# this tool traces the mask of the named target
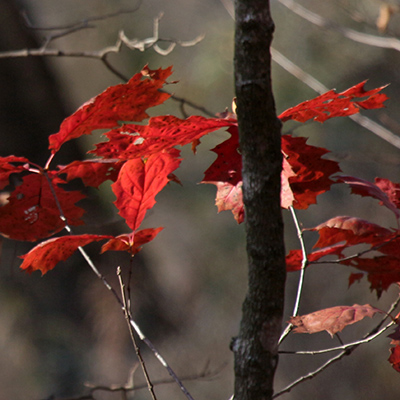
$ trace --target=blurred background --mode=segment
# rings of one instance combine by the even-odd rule
[[[208,150],[228,136],[221,131],[203,139],[195,157],[188,148],[183,150],[185,160],[177,173],[184,186],[170,184],[157,198],[157,204],[145,219],[143,227],[166,227],[133,261],[132,300],[135,319],[181,378],[197,376],[206,371],[206,377],[187,381],[187,387],[195,399],[229,399],[233,389],[232,354],[229,349],[230,338],[237,334],[242,303],[246,290],[246,260],[243,226],[238,226],[229,212],[218,214],[214,205],[215,189],[210,185],[198,185],[206,169],[216,156]],[[129,381],[137,362],[122,313],[114,299],[77,254],[42,277],[37,273],[27,275],[19,270],[19,257],[33,246],[3,239],[0,270],[0,399],[56,399],[79,398],[89,391],[85,385],[120,386]],[[120,53],[110,55],[107,60],[123,76],[130,77],[147,64],[153,69],[174,65],[172,80],[180,82],[167,86],[168,90],[215,113],[229,109],[233,98],[233,45],[234,25],[230,0],[147,0],[140,3],[129,0],[0,0],[0,52],[39,48],[48,37],[66,31],[42,28],[68,27],[87,21],[88,27],[53,39],[47,48],[71,52],[97,51],[115,44],[121,29],[128,38],[142,40],[153,36],[153,19],[164,13],[159,25],[159,38],[189,41],[205,33],[204,40],[192,47],[177,47],[169,54],[163,57],[151,48],[143,52],[130,50],[123,46]],[[400,2],[373,0],[333,0],[328,2],[302,0],[303,12],[315,21],[325,22],[326,28],[315,25],[287,6],[292,2],[271,1],[276,26],[274,48],[300,68],[328,87],[342,91],[366,79],[368,89],[390,83],[384,92],[390,97],[386,109],[369,111],[366,115],[400,136],[399,100],[400,54],[396,49],[373,46],[344,37],[345,28],[379,37],[400,37]],[[0,58],[0,156],[20,155],[42,164],[48,159],[47,136],[56,132],[63,119],[86,101],[121,80],[97,58],[60,57]],[[398,399],[400,377],[389,364],[389,338],[381,337],[285,395],[281,399]],[[282,131],[309,137],[308,143],[330,149],[330,158],[340,161],[344,173],[372,181],[377,176],[399,182],[399,149],[348,119],[341,118],[323,123],[285,124]],[[370,291],[366,279],[348,289],[348,267],[313,266],[308,271],[300,310],[301,314],[336,305],[370,304],[383,309],[392,302],[398,289],[392,288],[378,300]],[[350,195],[347,188],[335,185],[332,190],[318,198],[318,204],[298,214],[304,227],[314,226],[336,215],[358,216],[387,227],[396,226],[392,215],[375,201]],[[118,234],[127,232],[111,203],[115,198],[105,183],[99,190],[87,191],[85,226],[75,232]],[[274,62],[273,79],[278,113],[316,95],[307,85]],[[282,355],[276,379],[277,390],[322,364],[328,357]],[[96,264],[118,291],[116,269],[120,264],[125,274],[131,261],[128,255],[113,253],[98,256],[99,245],[87,246]],[[291,335],[284,344],[284,350],[323,348],[339,344],[325,333],[311,335]],[[85,137],[64,146],[55,163],[64,164],[83,156],[100,137]],[[168,375],[143,345],[141,349],[153,381],[168,379]],[[374,324],[376,320],[362,322],[346,329],[341,338],[347,341],[359,338]],[[166,104],[149,111],[152,115],[173,114],[182,117],[181,103],[169,99]],[[184,398],[176,386],[171,384],[155,388],[158,399]],[[293,223],[285,211],[287,250],[299,247]],[[293,307],[298,275],[290,274],[287,287],[287,319]],[[95,399],[120,399],[122,394],[97,391]],[[133,376],[136,388],[145,381],[138,369]],[[135,399],[150,398],[145,389],[135,391]],[[185,114],[198,114],[202,112],[185,105]],[[310,249],[316,238],[310,233],[305,238]]]

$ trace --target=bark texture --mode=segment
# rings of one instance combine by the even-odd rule
[[[236,19],[235,38],[235,81],[241,153],[243,158],[243,190],[246,218],[248,264],[248,290],[243,306],[239,336],[232,341],[232,348],[235,358],[235,400],[264,400],[271,399],[273,394],[273,380],[278,360],[277,345],[281,330],[284,301],[284,287],[286,275],[282,217],[280,203],[280,191],[282,158],[281,151],[281,122],[277,119],[271,84],[271,59],[269,50],[273,36],[274,26],[270,13],[269,0],[235,0]]]

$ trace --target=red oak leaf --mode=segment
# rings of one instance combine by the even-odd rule
[[[291,317],[289,322],[295,326],[294,332],[299,333],[308,333],[310,334],[320,332],[326,330],[332,337],[338,332],[342,331],[347,326],[355,323],[361,320],[367,316],[371,318],[377,313],[384,313],[384,312],[367,304],[363,305],[354,304],[353,306],[338,306],[325,309],[301,316]]]
[[[356,217],[340,216],[331,219],[315,227],[307,230],[318,231],[319,235],[319,239],[313,248],[321,248],[342,242],[346,242],[347,246],[363,243],[374,245],[393,239],[393,232],[390,230],[378,225]]]
[[[9,183],[9,176],[14,173],[19,173],[26,170],[25,164],[29,164],[29,160],[23,157],[9,156],[7,157],[0,157],[0,190],[4,189]],[[14,163],[22,163],[25,165],[19,165],[15,166]]]
[[[218,212],[224,211],[231,210],[233,214],[235,219],[240,225],[244,220],[244,209],[242,195],[242,183],[241,181],[235,185],[229,183],[221,182],[201,182],[204,183],[211,183],[217,185],[217,193],[215,203],[218,208]]]
[[[127,251],[133,256],[138,253],[141,249],[143,245],[153,240],[157,235],[163,228],[159,227],[160,228],[151,228],[142,230],[128,234],[124,234],[111,239],[106,243],[102,246],[101,253],[108,251]]]
[[[169,181],[169,175],[180,165],[179,151],[173,148],[169,153],[165,152],[151,155],[150,157],[144,160],[139,158],[128,160],[121,169],[117,180],[112,186],[113,191],[117,198],[114,203],[119,210],[119,214],[125,219],[128,226],[134,231],[139,227],[148,209],[152,208],[155,203],[155,197]]]
[[[341,93],[336,93],[333,89],[324,94],[319,96],[314,99],[303,102],[294,107],[290,108],[278,116],[282,122],[290,120],[295,120],[299,122],[305,122],[311,119],[322,122],[334,117],[338,117],[349,116],[359,112],[359,108],[368,109],[372,109],[384,107],[383,103],[389,98],[386,95],[378,92],[385,88],[385,86],[368,91],[364,91],[364,81]],[[356,98],[365,98],[367,99],[357,101]]]
[[[400,372],[400,345],[398,345],[390,349],[390,356],[388,360],[392,365],[393,368],[398,372]]]
[[[306,256],[309,263],[315,262],[328,255],[336,255],[342,257],[343,250],[347,248],[347,245],[340,244],[342,245],[337,245],[325,247],[319,250],[314,251]],[[303,255],[302,250],[291,250],[286,257],[286,264],[287,272],[291,272],[300,270],[302,265]]]
[[[141,73],[135,74],[126,84],[122,84],[110,87],[100,94],[83,105],[72,115],[64,120],[58,133],[54,134],[49,137],[49,148],[53,153],[57,152],[64,143],[72,139],[89,134],[96,129],[108,129],[117,126],[119,121],[141,121],[149,117],[146,111],[149,108],[163,103],[170,95],[159,90],[165,84],[165,80],[172,74],[172,67],[163,70],[151,71],[147,68]],[[150,78],[143,79],[143,76],[150,76]]]
[[[306,209],[310,205],[316,203],[316,197],[321,194],[329,190],[334,181],[331,179],[331,175],[340,171],[338,163],[334,161],[323,159],[322,156],[329,152],[325,149],[305,144],[308,139],[301,137],[293,137],[285,134],[282,138],[282,152],[291,169],[285,167],[282,174],[287,174],[285,177],[288,181],[294,200],[292,205],[287,201],[290,192],[286,184],[282,187],[286,189],[284,200],[282,207],[286,208],[291,205],[295,208],[300,209]]]
[[[85,234],[83,235],[58,237],[49,239],[36,246],[26,254],[20,257],[23,261],[20,267],[22,269],[29,273],[39,270],[41,271],[43,275],[54,268],[58,262],[67,260],[77,249],[95,241],[99,241],[112,238],[112,236],[104,235],[93,235]]]
[[[90,152],[105,158],[112,158],[127,159],[139,157],[147,157],[151,155],[174,147],[178,145],[184,145],[194,142],[198,144],[198,140],[203,136],[215,130],[235,124],[236,120],[231,120],[212,118],[206,118],[199,116],[192,116],[183,120],[173,116],[162,116],[149,119],[148,125],[126,124],[105,134],[110,141],[97,144],[95,149]]]
[[[371,258],[365,258],[357,257],[343,262],[341,263],[358,269],[367,273],[371,291],[375,290],[378,298],[381,296],[382,292],[386,290],[394,283],[400,282],[400,258],[395,257],[388,255]],[[348,281],[350,286],[354,281],[354,279]]]
[[[59,166],[59,174],[67,174],[67,182],[77,178],[81,179],[85,186],[89,186],[98,188],[102,183],[108,180],[116,181],[120,170],[123,164],[122,160],[112,159],[97,159],[93,160],[75,161],[65,166]]]
[[[30,174],[22,178],[23,183],[14,190],[8,199],[8,203],[0,208],[0,232],[4,235],[13,239],[18,240],[34,241],[48,237],[64,228],[65,224],[60,217],[60,212],[48,181],[44,175],[40,174]],[[53,173],[49,172],[49,177],[51,180],[53,188],[65,217],[69,225],[78,225],[82,224],[81,218],[84,212],[83,209],[74,204],[85,196],[77,191],[67,191],[58,185],[66,183]]]
[[[348,184],[352,188],[352,193],[364,196],[372,197],[379,200],[381,205],[383,205],[393,212],[396,216],[396,218],[400,218],[400,210],[398,209],[399,201],[399,194],[398,192],[400,187],[398,184],[394,184],[388,180],[384,180],[379,178],[376,179],[376,184],[367,181],[362,179],[350,176],[340,176],[337,181]]]
[[[211,183],[220,182],[229,183],[234,186],[242,180],[242,158],[239,152],[239,138],[237,125],[233,125],[226,130],[231,134],[230,138],[213,148],[211,151],[215,152],[218,156],[211,166],[206,171],[202,183]]]

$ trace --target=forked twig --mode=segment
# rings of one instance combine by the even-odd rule
[[[117,269],[117,274],[120,286],[122,300],[123,302],[123,309],[128,328],[130,334],[131,340],[135,349],[136,354],[140,363],[142,370],[144,376],[147,384],[147,386],[153,400],[157,400],[154,390],[154,388],[149,375],[143,358],[141,354],[139,346],[137,345],[132,326],[130,323],[131,317],[132,319],[130,312],[126,296],[125,286],[123,282],[120,266]]]
[[[167,370],[170,375],[178,385],[187,398],[189,400],[194,400],[193,398],[177,375],[161,355],[153,344],[143,333],[140,328],[129,314],[129,323],[143,342],[147,345],[154,355]],[[112,293],[119,304],[124,314],[126,309],[124,303],[113,288],[102,274],[97,269],[90,257],[82,247],[78,247],[79,251],[98,278],[102,281],[106,288]],[[44,174],[50,187],[51,192],[54,197],[59,213],[60,218],[64,223],[64,227],[69,235],[74,234],[68,223],[57,196],[50,178],[47,173],[47,171],[43,171]]]
[[[388,310],[384,318],[368,333],[361,340],[350,343],[347,345],[339,346],[335,348],[323,350],[314,354],[320,354],[332,351],[343,350],[338,354],[331,358],[315,370],[307,374],[300,377],[288,385],[283,389],[273,395],[273,399],[291,391],[296,386],[305,381],[313,378],[323,371],[328,367],[345,356],[349,355],[358,347],[362,344],[367,343],[378,337],[396,323],[393,320],[383,328],[381,328],[385,321],[389,318],[391,313],[396,309],[400,302],[400,293],[396,300],[392,304]]]

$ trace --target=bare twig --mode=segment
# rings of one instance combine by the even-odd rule
[[[123,302],[123,309],[128,328],[130,335],[134,348],[142,369],[143,374],[146,380],[147,386],[153,400],[157,400],[154,390],[154,388],[147,370],[145,363],[135,339],[133,329],[130,323],[131,317],[126,296],[125,287],[123,281],[120,266],[117,269],[117,274],[120,286],[122,300]]]
[[[320,351],[322,354],[331,351],[343,350],[338,354],[331,358],[315,370],[299,378],[291,383],[283,389],[278,392],[274,394],[273,398],[276,398],[282,395],[282,394],[290,392],[294,387],[301,383],[305,381],[313,378],[323,371],[328,367],[345,356],[350,355],[356,348],[362,344],[367,343],[378,337],[388,329],[396,323],[393,320],[388,324],[385,327],[381,328],[385,321],[389,318],[391,313],[397,308],[400,302],[400,295],[398,295],[397,299],[392,303],[385,316],[370,332],[365,335],[363,339],[351,343],[347,345],[341,346],[334,348],[335,350],[328,349]],[[314,353],[319,355],[320,353]]]
[[[303,232],[301,228],[296,214],[292,205],[289,209],[290,209],[300,243],[302,252],[302,262],[298,284],[298,286],[295,303],[293,311],[292,316],[296,316],[298,312],[301,297],[305,274],[305,270],[308,264],[308,258],[303,236]],[[279,345],[283,341],[293,328],[293,324],[289,323],[286,327],[279,340]]]
[[[280,3],[304,19],[324,29],[330,30],[339,33],[345,37],[356,42],[376,47],[391,49],[398,51],[400,51],[400,40],[393,37],[384,37],[363,33],[340,25],[323,17],[312,11],[298,4],[293,0],[279,0]]]
[[[164,367],[180,388],[187,398],[189,400],[194,400],[193,398],[179,378],[161,355],[153,344],[143,333],[131,316],[129,316],[129,322],[141,340],[147,345],[154,355]],[[105,286],[114,296],[125,315],[126,308],[123,301],[120,298],[114,288],[110,285],[106,279],[98,270],[89,256],[82,247],[78,247],[79,251],[98,278],[102,281]],[[43,172],[47,180],[56,203],[59,212],[60,218],[64,223],[64,227],[71,236],[73,232],[67,221],[64,213],[60,204],[52,183],[46,171]]]

